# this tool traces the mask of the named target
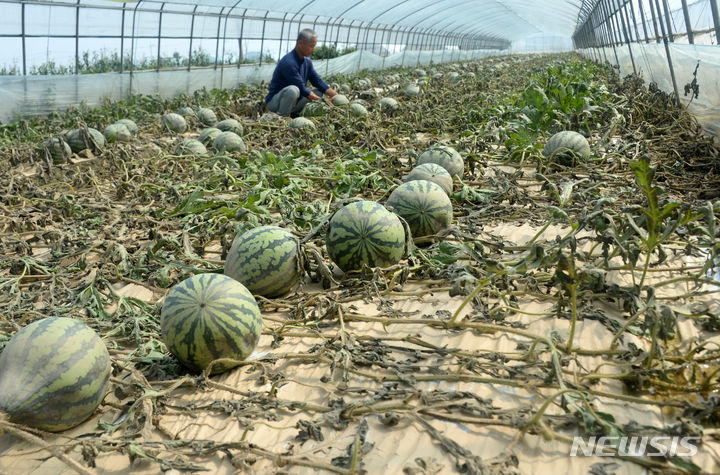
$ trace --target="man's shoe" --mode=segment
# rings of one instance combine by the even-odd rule
[[[290,114],[290,118],[293,119],[301,116],[299,115],[301,114],[293,112]]]

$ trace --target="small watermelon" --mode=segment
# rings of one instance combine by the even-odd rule
[[[234,119],[226,119],[219,122],[214,127],[224,132],[232,132],[239,136],[242,136],[244,131],[242,126],[240,122]]]
[[[371,87],[371,82],[367,79],[363,78],[358,80],[356,84],[358,89],[367,89]]]
[[[413,72],[413,73],[416,77],[420,77],[420,78],[428,76],[425,70],[421,69],[415,69]]]
[[[419,86],[416,84],[410,84],[408,85],[407,85],[404,92],[407,97],[415,97],[419,95],[421,91]]]
[[[186,139],[181,142],[175,149],[175,155],[187,155],[198,156],[207,154],[207,150],[204,144],[199,141],[194,139]]]
[[[106,141],[104,135],[96,129],[88,127],[87,129],[80,128],[70,131],[67,137],[67,142],[70,146],[73,152],[78,153],[83,150],[88,149],[97,154],[101,153],[105,146]]]
[[[414,180],[403,184],[393,190],[386,204],[393,209],[395,213],[402,217],[407,221],[413,237],[433,235],[449,227],[453,216],[452,204],[447,194],[439,185],[427,180]]]
[[[589,144],[586,138],[579,133],[572,131],[562,131],[552,136],[547,142],[542,153],[546,157],[559,156],[557,158],[572,159],[572,155],[584,159],[589,158],[591,152]]]
[[[298,281],[300,277],[299,254],[299,242],[289,231],[276,226],[261,226],[244,233],[235,239],[227,256],[224,273],[246,286],[251,293],[271,298],[279,297],[288,293]]]
[[[342,94],[338,94],[332,98],[332,102],[334,106],[340,106],[338,107],[346,106],[350,103],[349,99],[344,95]]]
[[[240,283],[230,277],[221,274],[207,273],[194,275],[177,285],[168,293],[161,311],[161,336],[169,351],[191,370],[199,372],[205,369],[213,360],[224,358],[243,360],[251,354],[260,339],[262,327],[262,317],[256,301],[250,292]],[[223,372],[237,365],[229,363],[214,366],[213,374]]]
[[[427,149],[418,157],[417,164],[420,165],[426,163],[435,163],[445,168],[451,176],[455,177],[456,176],[461,177],[464,171],[464,163],[462,158],[458,152],[453,148],[448,146],[439,145]]]
[[[358,117],[365,117],[369,114],[367,110],[362,104],[358,103],[353,103],[350,108],[350,111],[353,116]]]
[[[55,317],[42,319],[28,325],[16,333],[6,345],[0,357],[0,410],[7,413],[13,422],[52,432],[61,431],[78,425],[91,416],[105,397],[111,371],[110,358],[104,343],[94,331],[82,322],[71,318]]]
[[[41,143],[41,148],[47,150],[54,164],[59,164],[67,162],[72,155],[72,151],[69,145],[60,137],[53,137]]]
[[[305,117],[316,117],[325,115],[329,110],[329,106],[323,101],[314,101],[306,105],[301,114]]]
[[[163,116],[161,123],[163,128],[171,132],[176,133],[184,133],[187,129],[187,123],[185,119],[182,115],[175,113],[168,113]]]
[[[343,93],[350,93],[352,90],[352,88],[347,84],[341,84],[338,90]]]
[[[315,129],[315,124],[311,120],[304,117],[298,117],[291,120],[288,124],[288,128],[298,129],[302,129],[306,128]]]
[[[435,163],[424,163],[413,168],[406,178],[406,181],[423,180],[428,180],[433,182],[440,186],[445,191],[448,196],[452,194],[453,188],[453,181],[452,177],[445,168]]]
[[[399,105],[397,101],[394,98],[386,97],[381,99],[378,103],[379,108],[384,112],[392,112],[398,109]]]
[[[181,115],[182,116],[187,116],[191,117],[195,115],[195,112],[193,108],[189,106],[185,106],[178,109],[177,114]]]
[[[246,152],[246,146],[242,138],[233,132],[228,131],[226,132],[222,132],[216,136],[213,142],[213,147],[220,152]]]
[[[200,108],[197,113],[197,117],[202,124],[206,126],[212,126],[218,122],[217,117],[215,113],[212,109],[208,108]]]
[[[132,140],[132,135],[126,125],[119,123],[115,123],[106,127],[103,133],[107,142],[107,143],[120,142],[127,142]]]
[[[129,132],[133,135],[137,135],[139,131],[139,127],[137,125],[133,120],[129,119],[120,119],[114,123],[119,124],[125,125]]]
[[[223,132],[218,129],[213,127],[209,127],[200,132],[198,139],[202,143],[207,146],[211,145],[217,136]]]
[[[364,264],[370,267],[386,267],[396,264],[403,256],[405,249],[405,229],[399,218],[380,204],[372,201],[357,201],[349,204],[338,210],[330,220],[326,243],[327,250],[330,257],[342,271],[360,270]]]

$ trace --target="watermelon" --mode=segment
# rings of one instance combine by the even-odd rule
[[[338,90],[343,93],[348,93],[352,91],[352,88],[347,84],[342,84],[339,88]]]
[[[213,142],[213,147],[220,152],[246,152],[246,146],[242,138],[233,132],[228,131],[226,132],[222,132],[216,136]]]
[[[114,123],[119,124],[125,125],[129,132],[133,135],[137,135],[139,131],[139,127],[137,125],[133,120],[129,119],[120,119]]]
[[[205,145],[199,141],[194,139],[186,139],[179,144],[176,148],[175,155],[191,155],[196,156],[208,154]]]
[[[305,117],[315,117],[325,115],[329,110],[329,106],[323,101],[314,101],[316,102],[311,102],[303,109],[302,114]]]
[[[408,97],[415,97],[419,95],[420,93],[420,88],[421,87],[416,84],[410,84],[406,86],[405,91],[405,95]]]
[[[288,123],[288,127],[295,129],[302,129],[306,128],[315,129],[315,124],[311,120],[304,117],[298,117],[293,119]]]
[[[227,256],[224,271],[225,275],[232,277],[247,287],[249,291],[256,295],[273,298],[287,294],[300,279],[299,250],[299,242],[291,233],[277,226],[261,226],[244,233],[235,239]]]
[[[460,82],[460,76],[458,72],[454,72],[449,73],[448,76],[450,83],[455,84],[459,82]]]
[[[162,127],[167,130],[174,133],[184,133],[187,129],[187,123],[185,119],[182,115],[175,113],[168,113],[163,116],[161,123]]]
[[[338,107],[346,106],[350,103],[349,99],[344,95],[342,94],[338,94],[332,98],[332,102],[334,106],[340,106]]]
[[[358,103],[353,103],[350,108],[350,111],[353,116],[358,117],[365,117],[369,114],[367,110],[362,104]]]
[[[88,149],[97,154],[103,151],[106,142],[103,134],[96,129],[88,127],[89,128],[80,128],[70,131],[67,136],[67,141],[73,152],[78,153],[83,150]]]
[[[579,133],[572,131],[562,131],[552,136],[547,142],[543,151],[543,155],[548,158],[556,156],[562,159],[572,159],[573,155],[580,158],[585,159],[589,158],[591,152],[589,144],[586,138]]]
[[[110,358],[105,345],[98,335],[85,324],[72,318],[55,317],[42,319],[28,325],[16,333],[6,345],[0,357],[0,411],[8,413],[10,421],[47,431],[60,431],[76,426],[90,417],[105,397],[111,371]]]
[[[194,116],[195,112],[193,108],[189,106],[185,106],[178,109],[177,114],[181,115],[182,116]]]
[[[439,145],[427,149],[418,157],[417,164],[420,165],[426,163],[435,163],[445,168],[451,176],[455,177],[456,176],[461,177],[464,171],[464,163],[462,158],[458,152],[453,148],[448,146]]]
[[[41,148],[47,150],[54,164],[59,164],[67,162],[72,155],[72,151],[69,145],[60,137],[51,137],[50,139],[46,140],[41,143]]]
[[[262,327],[262,318],[258,305],[251,293],[240,283],[230,277],[220,274],[207,273],[194,275],[177,285],[168,293],[161,311],[161,337],[169,351],[191,370],[198,372],[205,370],[212,361],[221,358],[240,360],[247,358],[255,348],[260,338]],[[213,367],[213,374],[227,371],[238,364],[225,363]]]
[[[428,76],[427,75],[426,71],[422,69],[415,69],[413,72],[414,75],[421,78],[424,77]]]
[[[326,241],[326,245],[329,256],[343,272],[361,269],[364,264],[370,267],[386,267],[396,264],[403,257],[405,249],[405,229],[399,218],[380,204],[372,201],[359,201],[348,204],[337,211],[330,220]]]
[[[386,97],[381,99],[378,103],[380,109],[385,112],[391,112],[397,110],[399,106],[398,102],[394,98]]]
[[[356,84],[358,89],[367,89],[371,87],[371,85],[370,80],[362,78],[364,79],[359,79]]]
[[[244,131],[242,126],[240,122],[234,119],[226,119],[219,122],[214,127],[224,132],[232,132],[239,136],[242,136]]]
[[[213,127],[209,127],[200,132],[198,139],[202,143],[207,146],[211,145],[217,136],[223,132],[218,129]]]
[[[448,196],[452,194],[453,186],[453,179],[446,169],[439,165],[434,163],[424,163],[413,168],[406,178],[406,181],[423,180],[431,181],[437,184],[445,191]]]
[[[433,235],[449,227],[452,220],[453,212],[452,205],[447,194],[439,185],[427,180],[414,180],[402,184],[393,191],[387,201],[387,205],[393,209],[397,214],[406,220],[414,237]]]
[[[119,123],[115,123],[106,127],[103,133],[107,143],[119,142],[117,141],[126,142],[132,140],[132,135],[126,125]]]
[[[212,109],[208,108],[200,108],[197,113],[197,117],[202,124],[206,126],[211,126],[218,122],[217,117],[215,113]]]

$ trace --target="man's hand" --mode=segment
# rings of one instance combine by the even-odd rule
[[[333,104],[334,98],[336,96],[331,96],[333,97],[328,97],[324,98],[325,102],[332,107],[334,107],[334,102]]]

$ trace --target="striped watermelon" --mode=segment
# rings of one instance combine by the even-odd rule
[[[542,153],[546,157],[558,156],[560,158],[572,158],[572,155],[585,159],[589,158],[590,154],[590,147],[586,138],[579,133],[572,131],[562,131],[552,136],[547,142]]]
[[[365,117],[369,114],[368,113],[367,109],[361,104],[356,102],[351,105],[350,110],[353,116],[358,117]]]
[[[239,136],[242,136],[244,131],[241,123],[235,119],[225,119],[225,120],[218,122],[214,127],[224,132],[232,132]]]
[[[202,124],[206,126],[211,126],[217,123],[217,116],[213,110],[209,108],[200,108],[197,113],[197,117]]]
[[[326,242],[326,246],[331,259],[344,271],[359,270],[364,265],[371,267],[386,267],[396,264],[403,256],[405,248],[405,232],[403,224],[397,216],[389,211],[380,204],[372,201],[359,201],[348,204],[336,212],[330,221]]]
[[[96,129],[88,127],[75,129],[69,132],[66,140],[73,152],[78,153],[83,150],[88,149],[96,154],[100,154],[104,149],[106,142],[104,135]]]
[[[451,176],[445,168],[435,163],[424,163],[413,168],[406,178],[406,181],[423,180],[428,180],[437,184],[450,196],[453,190],[453,181]]]
[[[288,128],[298,129],[302,129],[306,128],[315,129],[315,124],[311,120],[304,117],[296,117],[291,120],[288,124]]]
[[[179,114],[175,113],[166,113],[162,118],[161,122],[162,128],[174,133],[184,133],[187,129],[187,122],[183,116]]]
[[[120,119],[114,123],[119,124],[125,125],[128,130],[131,134],[131,135],[135,135],[139,132],[139,128],[135,122],[133,120],[129,119]]]
[[[67,162],[72,155],[72,151],[69,145],[60,137],[51,137],[50,139],[46,140],[41,143],[41,149],[45,149],[50,156],[54,164],[59,164]]]
[[[198,137],[198,140],[207,146],[211,145],[217,136],[223,132],[218,129],[213,127],[209,127],[201,131]]]
[[[406,86],[405,91],[405,95],[408,97],[415,97],[419,95],[421,91],[420,86],[416,84],[410,84]]]
[[[106,139],[107,143],[120,142],[127,142],[132,140],[132,135],[127,126],[121,123],[115,123],[106,127],[103,134]]]
[[[213,147],[220,152],[246,152],[246,146],[242,138],[233,132],[228,131],[226,132],[222,132],[216,135],[213,141]]]
[[[456,176],[461,177],[464,171],[464,163],[462,158],[458,152],[452,147],[442,145],[438,145],[427,149],[418,157],[417,166],[426,163],[435,163],[446,169],[450,175],[454,177]]]
[[[392,112],[398,110],[399,106],[398,102],[393,98],[388,97],[384,97],[377,103],[381,111],[388,112]]]
[[[349,99],[344,95],[342,94],[338,94],[332,98],[332,102],[334,106],[340,106],[338,107],[346,106],[350,103]]]
[[[244,233],[235,239],[227,256],[224,271],[225,275],[232,277],[247,287],[250,292],[270,298],[278,297],[288,293],[298,281],[300,277],[299,252],[299,242],[289,231],[276,226],[261,226]]]
[[[91,416],[105,397],[111,371],[110,358],[104,343],[95,332],[82,322],[70,318],[47,318],[34,322],[17,332],[7,344],[0,357],[0,410],[8,414],[11,421],[48,431],[60,431],[76,426]]]
[[[173,288],[167,296],[161,311],[161,333],[163,341],[171,352],[186,366],[194,371],[203,371],[214,359],[225,358],[241,360],[249,356],[258,343],[262,328],[262,320],[259,308],[252,294],[240,283],[225,275],[208,273],[195,275],[185,280]],[[237,364],[214,365],[213,373],[225,372]]]
[[[448,227],[452,221],[453,211],[451,202],[447,194],[439,185],[427,180],[414,180],[402,184],[393,191],[387,201],[387,205],[407,221],[413,237],[433,235]]]
[[[208,154],[205,145],[198,140],[194,139],[185,139],[176,147],[175,151],[175,155],[192,155],[196,156]]]

